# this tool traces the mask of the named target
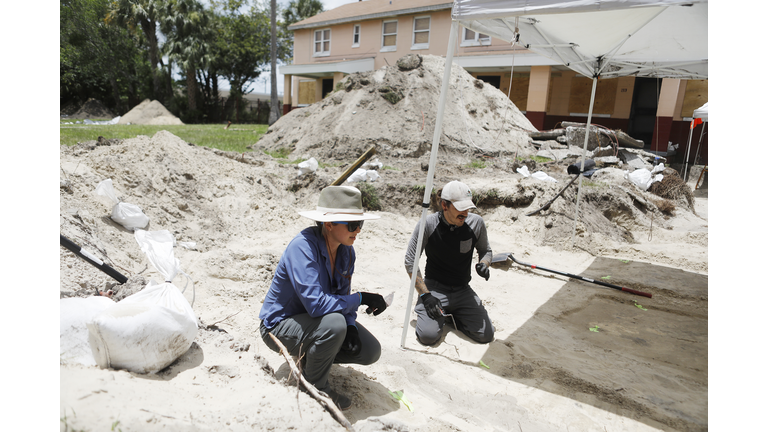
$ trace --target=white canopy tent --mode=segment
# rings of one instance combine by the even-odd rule
[[[509,42],[514,42],[545,57],[552,59],[593,80],[587,123],[588,129],[591,121],[598,79],[632,75],[644,77],[691,79],[706,79],[708,71],[708,51],[707,36],[708,6],[706,0],[455,0],[452,12],[453,21],[449,38],[445,69],[439,101],[420,224],[422,227],[429,205],[446,98],[456,42],[460,26]],[[419,259],[418,255],[414,261],[401,345],[404,349]],[[580,176],[574,224],[574,236],[578,217],[578,211],[582,185]],[[422,230],[418,233],[417,250],[421,250],[424,235]],[[583,169],[589,132],[585,136],[582,162]]]

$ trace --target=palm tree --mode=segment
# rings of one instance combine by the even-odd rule
[[[189,111],[197,110],[196,97],[198,90],[196,75],[198,67],[206,68],[209,58],[208,34],[211,30],[209,26],[210,20],[209,14],[197,0],[168,0],[165,10],[164,18],[161,24],[161,29],[168,38],[164,46],[164,51],[184,72],[186,79],[188,106]]]
[[[115,20],[118,24],[127,27],[130,31],[135,31],[136,27],[140,27],[146,39],[149,46],[149,58],[152,71],[153,85],[153,89],[156,100],[161,93],[160,86],[160,73],[157,66],[161,61],[159,55],[159,45],[157,35],[157,24],[161,17],[163,9],[165,5],[165,0],[116,0],[107,18],[108,22]]]

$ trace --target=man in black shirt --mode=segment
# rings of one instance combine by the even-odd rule
[[[478,262],[475,267],[477,274],[487,280],[490,275],[490,265],[492,258],[492,251],[488,241],[485,223],[479,215],[467,212],[471,208],[476,208],[472,201],[471,191],[466,184],[453,180],[444,186],[441,193],[441,210],[426,217],[421,252],[426,251],[427,258],[424,279],[418,268],[415,286],[419,296],[415,311],[417,315],[416,334],[418,341],[425,345],[432,345],[439,341],[446,320],[470,338],[480,343],[490,343],[494,338],[494,328],[481,300],[470,286],[473,249],[478,251]],[[416,249],[420,224],[416,225],[409,243],[405,258],[406,270],[410,277],[417,254]]]

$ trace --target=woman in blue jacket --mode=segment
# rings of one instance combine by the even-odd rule
[[[331,186],[322,190],[316,210],[299,212],[303,216],[315,221],[317,225],[303,229],[288,245],[279,262],[259,315],[261,336],[267,346],[275,352],[280,350],[269,336],[270,332],[283,343],[291,355],[301,358],[303,377],[319,390],[326,392],[341,409],[349,408],[352,400],[330,389],[328,378],[332,363],[350,363],[366,365],[376,362],[380,358],[381,346],[377,339],[356,320],[358,306],[368,305],[366,312],[378,315],[388,306],[380,294],[351,291],[351,281],[356,257],[353,244],[361,230],[365,220],[378,219],[380,216],[363,213],[360,190],[349,186]]]

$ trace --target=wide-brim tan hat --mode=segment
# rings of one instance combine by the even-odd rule
[[[325,188],[321,191],[316,210],[297,212],[302,216],[319,222],[350,221],[355,221],[379,219],[380,216],[363,212],[361,193],[357,188],[350,186],[330,186]]]

